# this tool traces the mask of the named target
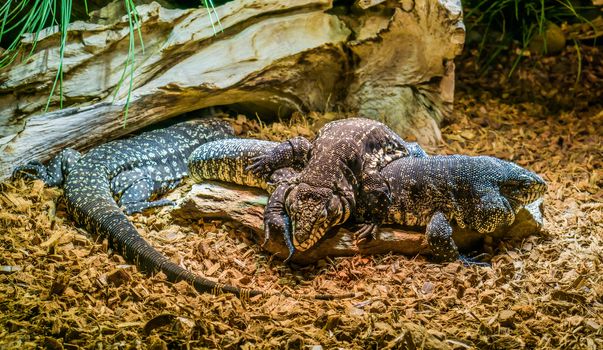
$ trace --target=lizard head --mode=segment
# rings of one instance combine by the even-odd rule
[[[285,203],[285,208],[291,220],[293,239],[293,245],[297,251],[304,251],[310,248],[324,236],[328,230],[334,226],[341,224],[350,216],[350,204],[344,197],[339,195],[330,188],[314,187],[304,183],[300,183],[292,188],[286,196]]]
[[[472,186],[468,187],[471,194],[467,196],[463,202],[463,207],[456,216],[458,222],[469,225],[480,233],[489,233],[501,226],[511,224],[515,219],[515,215],[521,207],[530,203],[543,196],[546,190],[546,183],[536,174],[513,163],[487,156],[466,159],[477,159],[465,179],[475,179]]]
[[[501,177],[498,184],[500,194],[506,198],[514,207],[518,207],[526,205],[534,201],[545,194],[547,186],[545,182],[540,176],[511,162],[504,161],[500,161],[502,164],[500,173]]]

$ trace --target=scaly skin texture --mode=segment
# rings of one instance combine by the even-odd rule
[[[288,140],[282,143],[269,153],[256,157],[249,169],[255,173],[267,176],[279,168],[296,166],[304,169],[292,181],[281,183],[274,191],[267,206],[264,218],[266,240],[274,234],[294,237],[290,257],[297,251],[305,251],[313,246],[333,227],[342,224],[356,212],[357,203],[366,210],[365,222],[357,232],[360,239],[368,238],[376,233],[379,225],[391,202],[391,198],[387,184],[379,172],[388,163],[397,158],[408,156],[425,157],[425,153],[417,144],[405,142],[384,124],[373,120],[361,118],[351,118],[328,123],[319,132],[316,139],[312,142],[300,137]]]
[[[452,237],[452,228],[450,224],[453,220],[461,227],[467,227],[484,234],[490,233],[499,227],[512,224],[519,209],[543,196],[546,190],[546,183],[536,174],[513,163],[486,156],[475,156],[452,155],[450,156],[433,156],[423,159],[410,157],[399,159],[387,165],[381,172],[389,184],[393,200],[385,222],[404,225],[426,227],[426,236],[434,257],[440,261],[467,260],[460,256]]]
[[[37,162],[16,168],[14,174],[23,176],[23,171],[33,171],[34,175],[24,175],[28,177],[40,178],[52,186],[63,185],[68,212],[79,225],[83,226],[90,232],[108,238],[110,245],[126,259],[133,262],[142,270],[149,273],[163,272],[172,282],[187,281],[199,292],[232,293],[242,298],[269,293],[217,283],[199,276],[172,262],[144,240],[123,212],[134,213],[147,208],[170,204],[168,200],[147,201],[152,197],[173,189],[187,173],[186,159],[194,149],[205,142],[234,136],[230,124],[220,120],[200,120],[180,123],[165,129],[152,131],[127,139],[114,141],[100,146],[81,156],[75,151],[67,149],[63,151],[45,167]],[[114,196],[119,198],[117,204]]]
[[[297,137],[277,145],[264,141],[249,140],[227,141],[216,147],[202,146],[189,162],[190,172],[200,179],[214,179],[268,189],[271,194],[264,216],[265,232],[265,243],[273,235],[283,235],[291,256],[296,251],[303,251],[314,245],[330,228],[343,223],[354,213],[358,201],[364,216],[369,223],[360,225],[359,238],[375,234],[391,200],[388,187],[379,172],[382,167],[393,159],[407,155],[425,157],[425,153],[416,143],[407,143],[383,124],[369,119],[353,118],[329,123],[322,128],[313,144],[305,138]],[[253,163],[242,170],[243,164],[249,163],[250,156]],[[296,170],[301,172],[295,177]]]
[[[546,192],[546,184],[539,176],[510,162],[487,156],[474,157],[458,155],[419,158],[407,157],[394,160],[380,171],[391,191],[392,203],[383,223],[424,227],[435,259],[444,262],[459,259],[466,263],[475,263],[460,255],[451,236],[452,230],[450,224],[453,220],[463,227],[467,226],[481,233],[487,234],[499,227],[513,223],[515,215],[521,207],[533,202]],[[282,203],[283,199],[274,197],[274,187],[266,187],[264,180],[245,170],[251,159],[261,153],[273,152],[278,143],[247,139],[215,140],[199,148],[197,157],[190,160],[196,165],[189,170],[197,180],[218,180],[267,189],[272,193],[267,210],[271,208],[270,201],[275,200]],[[274,177],[275,186],[282,185],[294,179],[295,171]],[[288,222],[272,220],[273,232],[287,232]],[[285,242],[289,247],[293,244],[290,237],[284,236]],[[275,216],[280,217],[287,221],[287,216]],[[357,208],[357,212],[363,212],[362,208]]]
[[[258,176],[246,169],[252,164],[252,159],[272,151],[280,143],[268,141],[251,139],[234,138],[209,142],[200,146],[189,156],[188,167],[190,175],[195,181],[200,182],[207,180],[216,180],[264,189],[270,193],[274,192],[275,186],[283,180],[291,180],[297,172],[292,168],[282,168],[274,172],[267,178],[263,176]]]
[[[264,189],[270,194],[274,193],[277,187],[285,186],[297,176],[299,169],[289,168],[277,169],[268,176],[259,176],[250,171],[249,167],[258,156],[272,152],[280,143],[251,139],[225,139],[207,143],[197,148],[190,156],[188,162],[189,173],[194,180],[198,182],[209,180],[216,180]],[[294,250],[289,221],[287,215],[281,215],[283,199],[281,194],[285,192],[279,190],[275,196],[270,196],[264,215],[273,219],[264,222],[272,226],[264,232],[275,232],[282,235],[290,252]],[[269,238],[265,237],[264,245]]]

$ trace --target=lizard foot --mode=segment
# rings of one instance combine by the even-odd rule
[[[362,244],[374,239],[376,239],[379,225],[372,223],[366,223],[358,225],[358,229],[355,231],[357,244]]]
[[[473,258],[463,255],[459,255],[459,259],[463,264],[465,266],[474,266],[489,267],[492,265],[490,264],[485,262],[479,261]]]
[[[127,204],[122,203],[123,209],[124,213],[128,215],[141,212],[146,209],[157,207],[170,205],[171,206],[175,206],[176,204],[174,201],[165,199],[149,202],[129,203],[125,203]]]
[[[251,172],[255,175],[263,177],[267,177],[272,171],[271,164],[271,160],[269,155],[260,155],[250,159],[252,163],[245,168],[245,171]]]
[[[15,167],[12,174],[12,178],[23,178],[29,180],[43,179],[43,178],[46,173],[46,169],[44,165],[38,161],[31,161],[26,164]]]

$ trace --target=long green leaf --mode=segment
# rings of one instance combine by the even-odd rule
[[[124,69],[120,78],[116,86],[113,99],[117,99],[117,94],[126,76],[127,69],[130,68],[130,76],[129,87],[124,108],[124,118],[123,125],[126,126],[131,96],[131,92],[133,88],[134,73],[135,67],[135,47],[134,26],[138,27],[139,36],[142,45],[142,36],[140,30],[140,24],[138,20],[138,15],[133,0],[123,0],[126,8],[129,27],[129,46],[128,57],[124,65]]]
[[[61,35],[59,53],[59,60],[57,72],[44,110],[46,112],[48,109],[58,83],[59,87],[59,107],[63,109],[63,66],[64,56],[68,35],[68,30],[72,8],[72,0],[61,0],[61,19],[59,26]]]

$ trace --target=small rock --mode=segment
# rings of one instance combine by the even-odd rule
[[[434,284],[428,281],[426,282],[425,282],[421,290],[421,292],[425,295],[431,294],[432,293],[434,289]]]
[[[565,48],[566,44],[566,39],[564,34],[560,27],[553,23],[549,22],[544,32],[536,34],[529,43],[529,47],[532,52],[539,53],[543,53],[547,54],[556,53],[561,51]]]
[[[118,268],[108,273],[106,279],[107,283],[112,284],[116,287],[118,287],[123,284],[131,280],[131,278],[128,272],[121,268]]]
[[[596,332],[600,330],[601,326],[594,320],[590,319],[588,319],[584,321],[584,325]]]
[[[503,326],[507,326],[508,327],[513,325],[516,312],[511,310],[504,310],[499,313],[498,319],[499,323]]]

